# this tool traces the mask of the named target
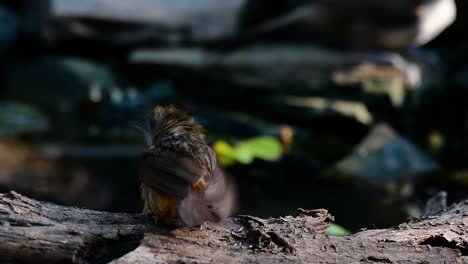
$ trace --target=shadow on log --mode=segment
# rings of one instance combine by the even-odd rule
[[[316,263],[468,263],[468,200],[454,205],[439,214],[409,221],[391,229],[364,230],[353,235],[344,237],[331,237],[324,234],[325,228],[334,220],[325,209],[311,210],[299,209],[298,215],[264,219],[243,215],[228,219],[224,223],[218,224],[205,223],[200,228],[183,228],[171,230],[154,226],[148,218],[142,215],[118,213],[100,212],[84,209],[62,206],[30,199],[15,192],[0,194],[0,263],[106,263],[110,261],[114,263]]]

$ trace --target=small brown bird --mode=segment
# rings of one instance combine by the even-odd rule
[[[204,129],[192,117],[172,106],[166,107],[156,106],[148,118],[148,130],[146,134],[149,147],[144,153],[142,161],[141,186],[141,191],[144,202],[144,212],[152,214],[169,225],[188,226],[194,226],[199,225],[206,221],[217,222],[231,215],[236,208],[236,189],[233,181],[225,175],[217,163],[215,155],[211,148],[206,143],[204,137]]]

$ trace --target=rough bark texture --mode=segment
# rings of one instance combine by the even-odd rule
[[[138,241],[142,238],[144,233],[160,232],[154,226],[149,224],[145,216],[117,213],[109,213],[56,205],[50,203],[38,202],[14,192],[5,194],[0,194],[0,263],[9,262],[42,263],[82,263],[90,261],[104,262],[116,254],[133,244],[138,245]]]
[[[198,228],[190,228],[170,229],[154,226],[147,216],[127,214],[100,212],[83,209],[67,207],[36,201],[14,192],[0,195],[0,263],[6,263],[85,263],[92,262],[103,263],[113,260],[112,263],[301,263],[468,263],[468,201],[461,202],[438,214],[421,219],[413,220],[391,229],[364,230],[348,237],[330,237],[324,234],[325,228],[334,220],[325,209],[311,210],[299,209],[298,215],[275,218],[262,219],[251,216],[239,216],[227,220],[221,224],[205,224]]]

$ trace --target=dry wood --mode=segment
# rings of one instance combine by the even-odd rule
[[[156,228],[148,223],[146,217],[139,215],[101,212],[58,205],[36,201],[14,192],[0,195],[0,263],[8,262],[43,263],[85,263],[89,261],[100,261],[104,260],[113,254],[119,254],[114,250],[137,244],[145,232],[155,232]]]
[[[162,227],[155,227],[147,216],[131,214],[100,212],[51,204],[30,199],[15,192],[0,194],[0,263],[70,263],[107,262],[113,259],[113,263],[315,263],[468,263],[468,200],[454,205],[439,214],[409,221],[391,229],[364,230],[348,237],[330,237],[324,234],[325,228],[334,220],[325,209],[311,210],[300,209],[297,216],[291,216],[263,219],[252,216],[240,216],[228,219],[223,224],[213,224],[207,223],[198,228],[190,228],[170,229]]]

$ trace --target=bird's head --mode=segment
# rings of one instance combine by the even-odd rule
[[[191,152],[194,151],[195,146],[205,145],[204,140],[204,128],[194,120],[195,119],[184,112],[172,106],[162,107],[164,106],[156,106],[149,115],[148,122],[149,135],[148,136],[150,148],[173,148]]]

